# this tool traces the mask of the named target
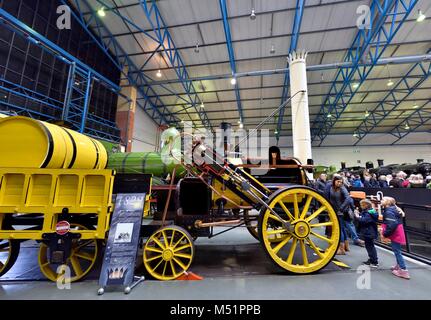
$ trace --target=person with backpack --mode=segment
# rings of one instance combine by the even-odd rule
[[[396,202],[394,198],[390,197],[383,197],[381,204],[384,209],[383,214],[382,235],[382,239],[385,243],[385,238],[390,240],[391,244],[392,250],[396,258],[397,264],[391,268],[392,274],[398,277],[406,279],[410,279],[410,275],[407,269],[404,259],[402,255],[401,246],[406,244],[406,240],[403,226],[402,219],[404,212],[400,208],[396,206]]]
[[[363,263],[368,266],[375,268],[379,267],[377,253],[374,242],[378,235],[378,230],[377,226],[378,220],[378,213],[374,210],[371,200],[365,199],[360,201],[361,212],[355,210],[355,216],[358,221],[360,237],[364,240],[365,245],[368,255],[369,259]]]

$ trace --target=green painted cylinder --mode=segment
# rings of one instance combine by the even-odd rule
[[[129,153],[113,153],[109,154],[107,168],[114,169],[119,173],[124,173],[128,174],[137,173],[153,174],[155,176],[162,177],[168,174],[171,174],[176,164],[172,158],[167,159],[171,161],[163,161],[160,153],[152,152],[131,152]],[[179,177],[185,174],[185,170],[183,166],[179,165],[176,170],[176,176]]]

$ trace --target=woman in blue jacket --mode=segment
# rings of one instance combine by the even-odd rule
[[[339,220],[341,233],[340,238],[340,245],[338,249],[337,254],[346,255],[345,245],[344,243],[348,241],[344,223],[344,213],[353,205],[353,201],[349,194],[347,190],[343,185],[343,178],[339,175],[334,175],[333,179],[331,184],[327,185],[325,191],[325,195],[331,204],[337,214]]]

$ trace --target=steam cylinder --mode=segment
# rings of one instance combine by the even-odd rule
[[[58,169],[62,168],[85,169],[103,169],[106,167],[108,155],[102,144],[96,140],[74,131],[56,125],[41,121],[19,116],[13,116],[0,119],[0,167],[41,168],[47,168]]]

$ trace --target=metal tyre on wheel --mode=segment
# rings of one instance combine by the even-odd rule
[[[249,232],[255,239],[260,241],[258,231],[258,216],[255,216],[250,214],[250,210],[244,210],[243,215],[245,224]]]
[[[52,281],[56,281],[61,277],[69,276],[68,271],[70,271],[70,282],[74,282],[79,280],[86,276],[91,271],[95,264],[99,255],[100,249],[100,242],[96,239],[80,240],[82,239],[74,239],[72,242],[72,250],[70,256],[66,259],[66,263],[62,265],[60,264],[51,263],[49,259],[49,249],[47,245],[43,243],[40,245],[38,260],[40,269],[47,278]],[[88,228],[81,225],[71,223],[71,230],[88,230]]]
[[[340,235],[340,228],[337,216],[329,202],[313,189],[305,186],[293,186],[275,192],[267,202],[270,208],[276,212],[283,219],[281,220],[270,211],[264,207],[260,213],[258,229],[262,245],[266,253],[279,268],[293,273],[306,274],[316,272],[322,269],[333,259],[338,247]],[[274,234],[282,237],[282,241],[273,241]]]
[[[16,261],[19,254],[20,248],[20,242],[15,240],[0,240],[0,276],[4,275],[5,273],[9,271]]]
[[[195,250],[193,240],[189,233],[183,228],[176,226],[165,226],[153,233],[148,239],[144,247],[143,254],[143,261],[146,269],[149,274],[156,279],[161,280],[172,280],[177,278],[186,272],[192,264]]]

